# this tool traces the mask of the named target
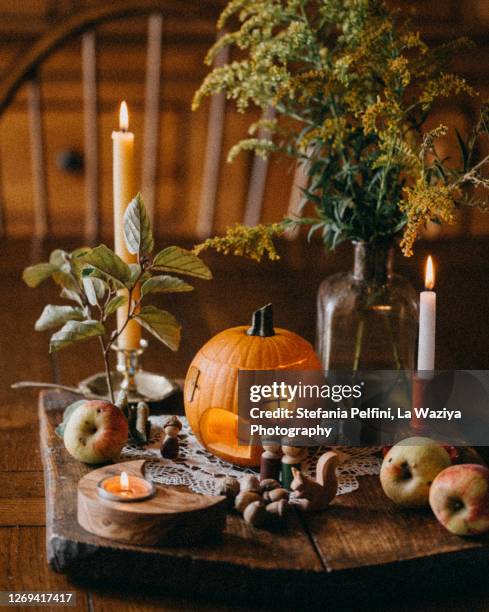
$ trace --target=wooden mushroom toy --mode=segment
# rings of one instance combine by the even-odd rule
[[[317,463],[316,474],[316,480],[305,475],[295,468],[292,468],[294,478],[291,484],[291,488],[292,492],[291,496],[304,511],[315,511],[325,509],[330,503],[336,495],[338,485],[335,471],[338,464],[338,457],[335,452],[329,451],[321,456]]]

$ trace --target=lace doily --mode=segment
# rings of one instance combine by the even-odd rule
[[[162,459],[159,448],[163,424],[168,416],[151,416],[151,439],[149,445],[144,448],[128,445],[122,450],[122,459],[147,459],[146,476],[156,483],[168,485],[185,485],[195,492],[212,495],[218,494],[221,480],[227,475],[239,478],[245,473],[254,473],[254,469],[240,468],[216,457],[205,450],[197,440],[184,417],[179,417],[183,425],[179,436],[180,446],[179,456],[176,460]],[[380,473],[380,461],[375,455],[377,448],[360,448],[340,447],[341,452],[349,456],[337,467],[338,487],[338,495],[349,493],[359,488],[358,477],[365,475],[375,475]],[[302,465],[302,471],[313,476],[318,457],[324,452],[324,448],[310,449],[308,458]]]

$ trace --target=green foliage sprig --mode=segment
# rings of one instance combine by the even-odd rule
[[[320,231],[326,247],[332,248],[346,240],[386,241],[403,232],[402,244],[405,254],[410,254],[418,232],[429,221],[453,221],[456,208],[462,204],[478,205],[472,187],[489,188],[489,180],[483,174],[489,158],[477,162],[475,155],[479,136],[487,137],[487,107],[467,141],[458,136],[460,155],[458,160],[441,159],[436,152],[436,142],[445,132],[443,126],[423,137],[423,126],[438,99],[460,94],[476,95],[463,78],[447,70],[449,57],[470,43],[463,39],[430,50],[416,32],[410,31],[401,15],[389,9],[383,0],[231,0],[220,17],[217,27],[228,30],[209,51],[206,61],[210,64],[225,45],[237,49],[238,58],[210,72],[195,95],[192,107],[197,108],[206,96],[224,92],[242,113],[252,106],[265,110],[274,107],[277,117],[252,124],[249,137],[231,148],[229,160],[242,151],[253,150],[264,156],[279,151],[300,160],[310,180],[302,203],[312,202],[317,213],[306,219],[313,232]],[[257,138],[256,133],[262,127],[271,135],[264,139]],[[244,250],[241,233],[236,251]],[[285,226],[295,223],[296,219],[288,219]],[[232,249],[228,239],[225,248]]]
[[[23,279],[29,287],[36,287],[46,280],[51,278],[61,289],[61,297],[72,305],[47,305],[34,326],[37,331],[56,330],[51,337],[49,347],[51,354],[81,341],[97,337],[102,349],[111,401],[114,397],[109,364],[110,351],[131,319],[135,320],[151,334],[175,352],[180,344],[181,327],[174,316],[169,312],[147,303],[148,296],[158,293],[190,292],[194,287],[172,274],[185,275],[208,280],[212,278],[211,271],[196,254],[176,246],[170,246],[153,255],[154,241],[150,222],[142,199],[139,193],[127,207],[124,217],[124,235],[127,248],[130,253],[137,255],[137,263],[127,264],[112,250],[103,244],[93,248],[80,248],[70,253],[59,249],[52,252],[48,261],[26,268],[23,273]],[[120,328],[109,332],[107,328],[109,318],[121,307],[125,307],[126,317]]]

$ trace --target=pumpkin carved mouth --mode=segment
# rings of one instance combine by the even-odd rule
[[[200,433],[202,442],[209,451],[226,460],[242,466],[254,466],[259,465],[262,448],[259,446],[247,446],[238,443],[238,415],[220,408],[210,408],[203,413],[200,422]]]

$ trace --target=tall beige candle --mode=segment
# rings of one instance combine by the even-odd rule
[[[120,107],[119,121],[120,129],[112,133],[113,145],[113,187],[114,209],[114,234],[115,252],[127,263],[137,263],[137,256],[128,252],[124,238],[123,219],[126,208],[136,194],[134,172],[134,134],[128,130],[129,123],[127,106],[124,100]],[[141,336],[141,328],[135,320],[131,320],[118,338],[118,344],[120,348],[129,349],[138,349]],[[128,305],[117,310],[117,325],[120,330],[127,316]],[[133,299],[139,299],[139,286],[133,292]]]

